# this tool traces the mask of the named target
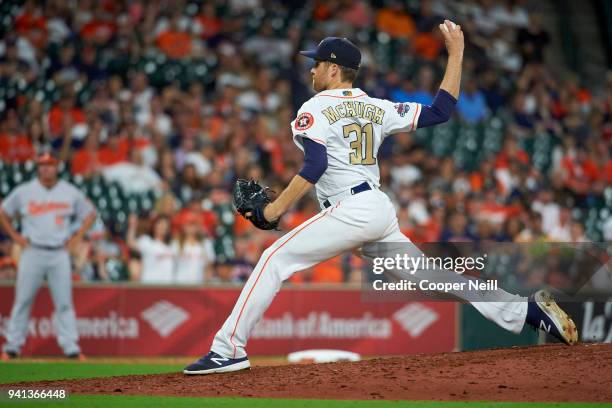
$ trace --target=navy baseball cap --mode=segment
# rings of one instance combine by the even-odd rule
[[[357,47],[350,41],[346,38],[334,37],[327,37],[321,41],[315,50],[307,51],[300,51],[300,54],[316,60],[333,62],[339,65],[357,70],[359,69],[361,60],[361,53]]]

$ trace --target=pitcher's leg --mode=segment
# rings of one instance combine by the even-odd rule
[[[7,330],[6,339],[7,340],[3,347],[3,351],[19,352],[26,339],[31,308],[43,280],[45,259],[40,257],[39,252],[27,247],[21,254],[19,262],[17,278],[15,288],[15,298]]]
[[[270,247],[265,250],[244,287],[232,312],[214,339],[211,350],[222,356],[235,359],[246,356],[245,348],[249,335],[266,310],[279,290],[283,281],[287,279],[294,273],[326,260],[360,244],[360,240],[363,235],[362,229],[366,224],[366,219],[363,225],[351,224],[345,222],[329,209],[316,215],[279,239]]]
[[[486,318],[496,323],[501,327],[514,333],[520,333],[524,325],[527,314],[528,299],[520,296],[509,293],[500,288],[495,290],[452,290],[446,293],[456,299],[470,303]],[[394,277],[418,282],[426,280],[432,283],[455,283],[464,284],[460,287],[469,288],[468,282],[475,279],[450,270],[421,268],[416,270],[413,275],[407,271],[398,270],[391,272]],[[398,246],[397,248],[393,248],[393,252],[407,253],[410,257],[420,258],[425,256],[419,248],[415,245],[397,229],[383,239],[371,245],[370,250],[377,250],[376,245],[384,244]]]
[[[57,332],[57,340],[65,355],[80,353],[80,348],[78,344],[78,335],[75,311],[73,305],[72,294],[71,268],[69,255],[67,251],[62,251],[53,255],[52,260],[48,266],[48,284],[54,304],[54,321]]]

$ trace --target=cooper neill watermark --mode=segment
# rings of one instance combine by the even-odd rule
[[[503,242],[455,243],[437,243],[417,244],[402,242],[398,243],[376,243],[365,245],[361,250],[361,255],[367,260],[362,266],[362,299],[368,301],[445,300],[475,302],[499,302],[524,301],[526,297],[540,289],[546,289],[554,293],[557,299],[565,301],[604,298],[612,294],[612,246],[608,243],[553,243],[541,242],[525,244]]]
[[[372,284],[372,288],[377,291],[384,291],[388,290],[393,291],[430,291],[448,293],[452,291],[461,291],[472,290],[476,291],[493,290],[498,290],[498,281],[495,279],[485,281],[471,280],[467,282],[431,282],[426,279],[424,279],[417,282],[406,280],[401,280],[398,282],[386,282],[382,280],[375,280]]]
[[[475,257],[447,257],[433,256],[429,257],[422,254],[416,257],[405,254],[396,254],[391,257],[375,257],[372,262],[372,274],[381,275],[387,272],[402,271],[403,274],[415,275],[417,271],[426,272],[430,270],[443,270],[452,271],[457,274],[462,274],[468,271],[484,271],[487,254]],[[457,282],[433,282],[427,279],[410,280],[404,279],[394,282],[388,282],[382,279],[376,279],[371,283],[373,289],[377,291],[425,291],[444,292],[473,290],[478,291],[499,289],[497,279],[492,279],[484,281],[474,279]]]

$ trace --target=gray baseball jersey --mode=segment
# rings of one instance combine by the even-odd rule
[[[65,244],[71,234],[70,228],[73,216],[78,222],[83,220],[95,209],[91,203],[81,191],[67,182],[59,180],[50,190],[43,186],[38,179],[34,179],[15,188],[2,203],[2,208],[9,216],[13,217],[18,214],[22,217],[22,233],[33,245],[52,246],[60,246]]]

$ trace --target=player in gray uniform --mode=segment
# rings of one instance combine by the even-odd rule
[[[11,239],[22,248],[15,289],[15,298],[2,351],[2,360],[7,360],[18,356],[26,338],[31,307],[39,288],[46,278],[55,308],[53,319],[57,333],[58,343],[67,357],[84,359],[78,344],[78,335],[72,297],[71,266],[68,248],[77,243],[93,224],[96,214],[94,207],[84,194],[68,182],[58,179],[58,160],[49,154],[43,154],[36,159],[38,177],[15,188],[2,202],[0,209],[0,226],[7,232]],[[15,231],[11,223],[11,217],[21,217],[22,232]],[[71,237],[70,226],[74,216],[81,223],[80,228]]]

